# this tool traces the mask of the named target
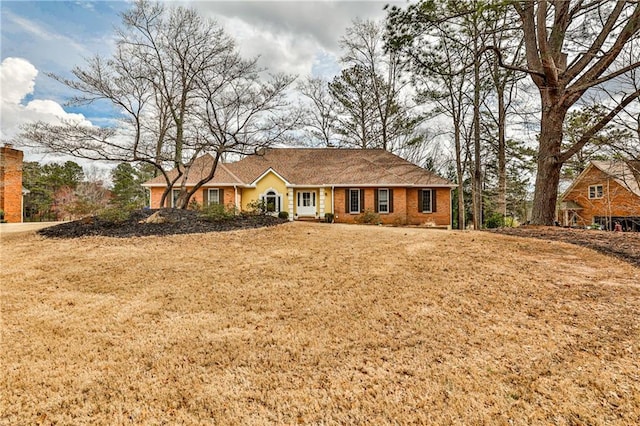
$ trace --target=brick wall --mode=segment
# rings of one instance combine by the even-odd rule
[[[22,222],[22,174],[23,152],[18,150],[13,149],[9,146],[0,147],[0,207],[4,212],[4,220],[11,223],[17,223]]]
[[[418,211],[418,188],[393,188],[393,212],[386,214],[379,214],[381,222],[385,224],[406,225],[404,224],[422,225],[448,226],[451,222],[451,192],[449,188],[432,188],[436,193],[436,211],[432,213],[423,213]],[[344,223],[355,223],[360,214],[352,214],[346,211],[345,204],[346,199],[345,188],[336,188],[334,204],[336,219],[334,221]],[[375,204],[374,204],[376,188],[365,188],[360,190],[364,192],[364,210],[370,210],[375,211]]]
[[[151,204],[150,208],[155,209],[160,208],[160,202],[162,195],[165,189],[161,187],[151,187]],[[224,206],[234,205],[234,199],[235,193],[233,187],[224,187],[223,190]],[[191,200],[195,200],[198,204],[203,205],[204,196],[204,192],[210,188],[206,187],[197,190],[195,194],[191,198]],[[167,199],[167,206],[171,206],[170,194]]]
[[[596,167],[592,167],[575,185],[570,192],[564,196],[563,201],[573,201],[582,207],[582,210],[577,210],[578,215],[576,224],[579,226],[587,226],[592,224],[594,216],[610,216],[614,217],[627,216],[640,216],[640,197],[634,194],[625,187],[621,185],[608,175],[600,170]],[[603,189],[603,197],[589,199],[589,187],[595,185],[602,185]]]

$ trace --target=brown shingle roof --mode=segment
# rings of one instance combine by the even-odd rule
[[[219,167],[211,183],[226,183],[251,184],[271,168],[291,184],[303,186],[333,185],[337,186],[364,185],[389,186],[438,186],[455,187],[451,182],[384,150],[323,148],[275,148],[266,150],[262,155],[248,156],[235,163],[226,163]],[[193,168],[188,183],[194,183],[206,175],[207,167]],[[157,178],[145,184],[163,183],[163,178]],[[213,159],[208,155],[209,168]],[[197,174],[198,169],[202,170],[204,174]]]
[[[194,185],[209,174],[214,162],[214,157],[208,153],[195,160],[190,170],[186,183],[187,186]],[[207,184],[243,185],[244,183],[227,168],[228,164],[219,162],[213,178]],[[164,186],[166,183],[163,176],[158,176],[144,183],[145,186]],[[175,168],[167,173],[170,179],[174,179],[178,173]]]

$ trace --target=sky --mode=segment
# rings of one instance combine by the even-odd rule
[[[87,58],[98,55],[109,56],[113,45],[114,30],[120,23],[120,13],[132,5],[129,1],[2,1],[0,3],[0,140],[5,143],[19,132],[21,123],[38,120],[53,122],[65,118],[99,126],[107,123],[112,113],[107,105],[68,106],[67,102],[73,95],[73,91],[50,77],[50,73],[69,78],[74,67],[83,67]],[[305,1],[185,1],[166,2],[195,8],[205,17],[215,19],[235,39],[242,54],[246,57],[260,56],[260,64],[273,72],[285,72],[303,77],[310,75],[330,78],[341,70],[338,61],[340,55],[339,40],[354,19],[383,19],[385,15],[383,8],[388,3],[404,5],[405,1]],[[49,161],[43,155],[25,150],[25,161]]]

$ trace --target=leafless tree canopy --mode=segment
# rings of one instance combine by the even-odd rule
[[[256,59],[245,60],[238,53],[234,42],[216,22],[204,19],[193,9],[143,1],[136,2],[130,10],[122,14],[122,25],[117,31],[116,51],[108,58],[97,57],[90,59],[84,67],[73,69],[74,79],[52,76],[79,93],[71,102],[78,104],[106,100],[114,106],[118,115],[112,127],[100,128],[83,126],[76,123],[48,124],[40,122],[27,126],[20,138],[29,144],[53,152],[89,159],[148,163],[153,165],[159,174],[164,175],[168,185],[165,197],[175,185],[183,189],[177,204],[185,208],[193,193],[214,174],[219,159],[226,153],[252,154],[258,149],[282,140],[297,118],[288,113],[285,92],[294,79],[289,75],[276,75],[264,78],[265,71],[257,65]],[[206,178],[187,192],[184,186],[193,160],[204,153],[211,153],[216,160]],[[174,167],[180,171],[172,181],[166,172]]]

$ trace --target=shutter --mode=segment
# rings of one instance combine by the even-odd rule
[[[360,189],[360,212],[364,212],[365,211],[364,202],[365,198],[364,189]]]
[[[436,189],[432,189],[431,194],[432,192],[432,201],[431,210],[434,214],[436,211]]]
[[[423,200],[423,191],[422,189],[418,189],[417,191],[418,199],[418,212],[422,212]]]
[[[218,202],[220,205],[224,205],[224,190],[223,188],[219,188],[218,191]]]
[[[377,214],[379,211],[379,192],[378,188],[374,188],[374,210]]]
[[[203,206],[207,206],[208,204],[208,199],[209,189],[207,188],[206,187],[203,191]]]
[[[393,213],[393,190],[394,189],[390,188],[388,190],[388,205],[389,205],[388,209],[389,213]]]
[[[351,189],[347,188],[345,190],[345,197],[346,195],[345,202],[345,213],[350,213],[350,190]]]

